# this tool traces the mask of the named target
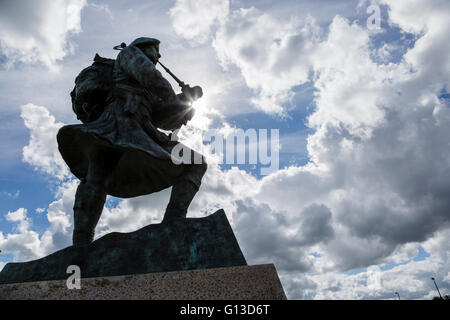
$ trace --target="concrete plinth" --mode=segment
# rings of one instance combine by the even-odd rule
[[[41,281],[0,285],[0,299],[67,300],[101,300],[122,299],[145,300],[252,300],[285,300],[286,297],[273,263],[264,265],[242,266],[154,273],[108,277],[89,278],[81,279],[81,289],[68,289],[66,280]]]

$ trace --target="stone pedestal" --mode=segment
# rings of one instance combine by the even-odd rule
[[[8,284],[0,285],[0,299],[67,300],[101,300],[122,299],[145,300],[274,300],[285,300],[286,297],[273,263],[264,265],[240,266],[169,272],[164,272],[107,277],[87,278],[81,279],[81,289],[68,289],[66,280],[59,280]]]

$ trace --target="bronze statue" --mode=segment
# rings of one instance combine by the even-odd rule
[[[115,60],[103,58],[97,55],[92,66],[82,71],[75,81],[76,85],[71,94],[74,111],[83,123],[64,126],[58,131],[57,139],[60,153],[72,172],[80,181],[75,197],[73,242],[73,246],[85,246],[93,241],[96,226],[101,215],[107,194],[118,197],[127,198],[154,193],[172,186],[171,196],[164,215],[163,223],[186,217],[188,207],[198,190],[207,167],[204,157],[184,146],[182,152],[191,152],[191,159],[202,158],[201,163],[172,161],[179,155],[173,154],[172,149],[179,143],[157,128],[174,131],[192,119],[194,112],[191,103],[202,96],[202,89],[197,86],[192,88],[178,80],[183,92],[176,95],[170,84],[156,68],[160,56],[159,49],[159,40],[148,38],[138,38],[127,46],[123,44],[114,48],[121,50]]]

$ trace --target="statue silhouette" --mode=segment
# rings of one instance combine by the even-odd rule
[[[157,129],[174,131],[192,119],[194,112],[191,103],[202,96],[202,89],[197,86],[192,88],[179,82],[182,89],[181,94],[176,94],[170,84],[155,67],[160,57],[159,48],[159,40],[151,38],[138,38],[127,46],[123,44],[114,48],[121,49],[115,60],[103,58],[97,55],[92,66],[82,71],[76,80],[76,85],[71,94],[74,112],[83,123],[65,126],[60,129],[57,136],[59,151],[72,172],[80,181],[75,195],[73,246],[85,246],[91,243],[108,194],[117,197],[128,198],[157,192],[172,186],[171,196],[164,215],[163,223],[185,218],[190,204],[198,190],[207,167],[204,157],[183,145],[182,152],[190,152],[190,161],[186,161],[186,155],[174,154],[173,149],[179,142],[171,140],[170,136]],[[201,159],[200,163],[193,159]]]

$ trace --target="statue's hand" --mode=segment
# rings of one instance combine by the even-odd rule
[[[203,96],[203,92],[201,87],[199,86],[190,87],[189,85],[182,87],[182,91],[188,99],[192,101],[196,101],[197,100]]]

